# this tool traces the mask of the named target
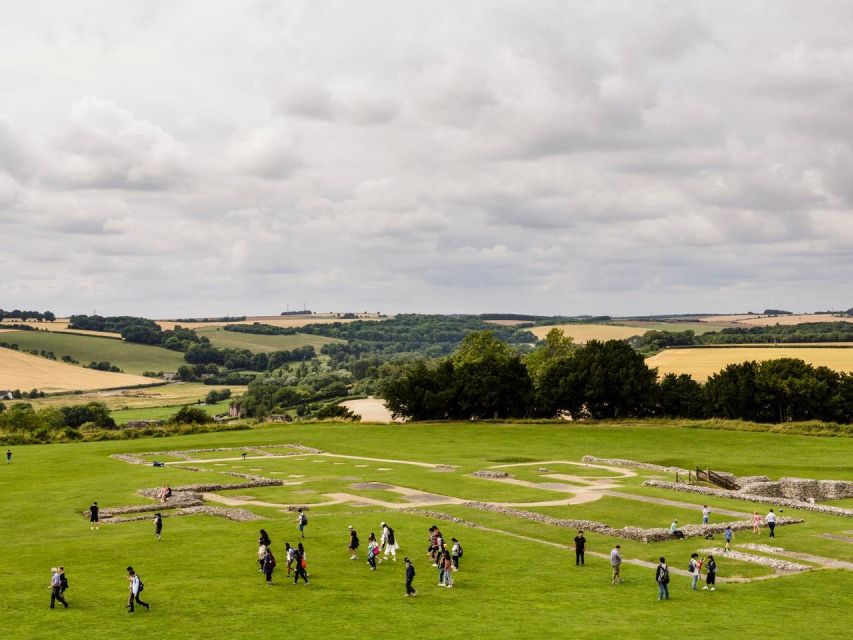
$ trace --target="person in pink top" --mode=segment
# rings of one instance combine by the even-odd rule
[[[755,510],[752,519],[753,533],[760,535],[760,529],[762,518]]]

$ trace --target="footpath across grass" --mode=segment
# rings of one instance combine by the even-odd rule
[[[356,477],[451,495],[529,499],[545,491],[471,478],[470,473],[510,459],[579,461],[584,454],[690,466],[709,466],[738,473],[853,479],[853,441],[761,433],[616,426],[457,424],[388,426],[341,424],[296,424],[170,438],[14,447],[12,465],[0,461],[0,516],[4,525],[0,564],[0,637],[18,640],[58,635],[64,638],[273,638],[291,634],[303,638],[563,638],[751,637],[758,634],[789,638],[845,637],[848,632],[853,572],[824,570],[738,584],[722,582],[716,592],[691,592],[688,577],[673,575],[671,602],[658,602],[653,569],[626,564],[623,585],[611,586],[608,560],[590,555],[584,568],[576,568],[569,545],[574,531],[459,506],[429,508],[482,525],[480,529],[438,520],[444,535],[458,537],[466,550],[452,590],[437,588],[437,573],[426,561],[427,529],[436,520],[418,513],[341,505],[311,509],[306,535],[311,586],[294,586],[285,579],[284,542],[298,542],[294,513],[272,508],[250,508],[265,519],[244,524],[206,515],[166,516],[163,541],[156,541],[151,520],[108,525],[91,532],[82,512],[95,499],[104,507],[150,502],[135,493],[140,488],[220,480],[216,473],[128,464],[108,456],[119,453],[296,443],[340,454],[456,465],[456,471],[442,472],[400,463],[335,465],[332,457],[324,464],[242,460],[213,469],[256,468],[302,476],[320,492],[344,489]],[[852,520],[799,512],[806,524],[779,528],[779,545],[829,556],[843,543],[820,537],[825,533],[853,530]],[[691,550],[717,544],[699,540],[645,545],[590,533],[590,551],[607,553],[618,542],[627,558],[653,561],[662,553],[673,568],[684,569]],[[401,548],[398,563],[384,562],[372,573],[363,560],[349,561],[347,524],[357,528],[363,545],[384,519],[395,528]],[[630,522],[633,502],[614,498],[572,507],[570,512]],[[259,528],[269,531],[279,562],[272,587],[265,586],[255,563]],[[50,567],[64,563],[70,583],[70,610],[48,610]],[[143,599],[152,603],[152,611],[125,612],[127,565],[136,567],[146,584]],[[720,576],[766,577],[767,569],[720,559]],[[418,598],[404,598],[403,555],[416,561]],[[667,520],[669,508],[637,502],[636,515],[641,524]],[[701,505],[702,496],[670,492],[666,498]],[[713,506],[749,510],[735,500],[713,501]],[[248,488],[227,495],[277,496]],[[283,496],[299,489],[299,485],[281,490]],[[635,484],[626,483],[624,491],[639,491]],[[239,452],[223,452],[222,457],[239,457]]]

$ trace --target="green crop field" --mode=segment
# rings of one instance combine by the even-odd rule
[[[10,343],[17,343],[22,350],[39,350],[52,351],[58,360],[64,355],[70,356],[82,364],[87,364],[93,361],[107,361],[117,366],[127,373],[140,374],[146,371],[174,371],[184,363],[182,354],[159,347],[130,343],[109,338],[38,331],[3,332],[1,340]]]
[[[175,414],[181,407],[187,405],[173,405],[169,406],[129,409],[112,411],[110,415],[115,420],[118,425],[126,424],[127,422],[140,420],[164,420]],[[231,401],[227,400],[209,405],[204,403],[189,405],[199,408],[212,415],[227,413]]]
[[[318,351],[323,345],[342,341],[332,338],[307,334],[283,335],[265,335],[226,331],[219,327],[204,327],[196,330],[198,335],[208,337],[212,344],[218,348],[246,349],[254,353],[266,353],[283,350],[291,350],[299,347],[312,346]]]
[[[735,519],[718,511],[765,512],[769,505],[640,486],[644,479],[670,474],[623,468],[610,470],[578,465],[584,455],[628,458],[667,465],[710,467],[735,473],[853,480],[852,439],[642,425],[460,424],[363,425],[313,423],[264,425],[253,429],[175,437],[14,447],[12,464],[0,463],[0,515],[4,524],[0,585],[0,633],[3,638],[176,638],[375,637],[391,639],[428,635],[444,638],[657,638],[691,634],[700,637],[751,637],[757,634],[801,638],[843,637],[848,632],[853,576],[853,544],[842,541],[853,532],[853,519],[785,508],[781,515],[803,518],[805,523],[778,527],[775,542],[747,531],[736,532],[734,548],[751,541],[775,545],[753,555],[810,554],[802,573],[778,574],[764,565],[718,555],[718,591],[691,591],[684,571],[691,551],[720,545],[720,538],[644,543],[590,532],[586,566],[577,568],[569,545],[575,530],[531,519],[539,516],[591,519],[615,526],[667,526],[671,519],[699,523],[702,503],[712,506],[712,523]],[[136,493],[140,488],[244,481],[223,471],[282,480],[285,485],[216,491],[205,498],[211,507],[247,510],[262,519],[243,523],[211,515],[178,515],[165,505],[164,539],[157,541],[151,519],[103,524],[92,532],[82,512],[95,499],[104,510],[125,505],[158,505]],[[434,523],[466,549],[452,589],[437,588],[438,575],[426,558],[427,528]],[[298,542],[293,505],[310,504],[305,543],[311,584],[295,586],[286,577],[284,542]],[[363,560],[367,537],[383,520],[394,526],[401,549],[398,562],[385,561],[372,573]],[[272,586],[265,586],[256,561],[258,529],[269,531],[278,560]],[[69,609],[48,609],[50,567],[63,564],[70,582]],[[125,611],[127,565],[139,570],[151,610]],[[672,574],[670,602],[658,602],[653,565],[659,555],[667,556]],[[162,468],[110,458],[110,454],[185,451],[199,461],[155,453],[144,458],[168,461]],[[607,554],[615,543],[622,546],[624,585],[611,585]],[[417,598],[404,598],[403,555],[415,561]],[[362,558],[352,562],[346,549],[350,523],[361,534]],[[494,468],[511,473],[505,480],[473,477],[472,472]],[[295,444],[324,450],[321,454],[285,448],[257,448],[278,444]],[[527,517],[492,509],[509,504]],[[192,454],[192,448],[237,448]]]

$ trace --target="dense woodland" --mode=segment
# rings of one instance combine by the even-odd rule
[[[47,321],[48,322],[53,322],[56,318],[55,314],[51,311],[39,312],[41,311],[15,309],[11,311],[6,311],[0,308],[0,321],[8,319],[19,320],[26,322],[32,320],[39,322]]]

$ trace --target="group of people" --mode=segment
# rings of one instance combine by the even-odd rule
[[[759,536],[762,524],[766,524],[769,531],[769,538],[775,538],[776,515],[772,507],[763,518],[757,511],[754,511],[752,517],[752,532]],[[671,535],[676,539],[685,539],[684,533],[678,528],[678,519],[673,519],[670,528]],[[705,504],[702,510],[702,525],[708,525],[711,512],[710,508]],[[726,541],[726,551],[728,551],[733,535],[731,526],[728,526],[723,534]]]
[[[307,569],[307,555],[303,544],[299,542],[296,547],[292,547],[287,541],[284,549],[288,580],[293,574],[293,585],[298,584],[299,578],[303,579],[305,585],[309,585]],[[258,543],[258,559],[259,567],[258,571],[263,573],[268,586],[273,584],[272,580],[277,561],[271,547],[271,540],[268,534],[264,529],[260,529]]]
[[[453,588],[453,572],[459,570],[460,560],[463,554],[462,546],[455,537],[450,539],[451,544],[447,543],[438,526],[434,525],[429,528],[429,544],[426,552],[432,562],[432,566],[438,569],[438,587]]]
[[[51,567],[51,578],[49,586],[51,593],[49,608],[54,609],[57,601],[66,609],[70,606],[65,597],[65,593],[69,586],[68,580],[65,574],[64,566]],[[135,604],[145,607],[146,610],[150,610],[151,605],[141,600],[140,595],[144,588],[144,584],[141,580],[137,572],[131,566],[127,566],[127,577],[129,584],[129,590],[127,604],[128,612],[133,613],[135,610]]]

